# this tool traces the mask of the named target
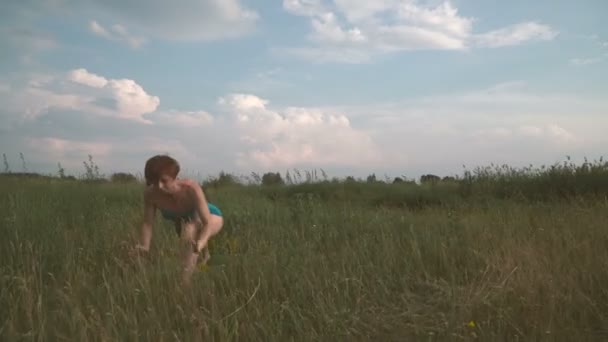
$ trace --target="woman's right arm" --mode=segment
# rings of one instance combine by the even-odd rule
[[[143,223],[141,227],[140,234],[140,242],[137,247],[138,248],[147,251],[149,251],[152,236],[152,232],[153,224],[156,212],[156,208],[152,201],[151,202],[150,196],[147,191],[144,194],[144,218]]]

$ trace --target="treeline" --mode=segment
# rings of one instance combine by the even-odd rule
[[[363,201],[373,205],[404,207],[420,207],[432,205],[450,205],[466,199],[487,199],[548,200],[594,196],[603,200],[608,200],[608,163],[601,158],[592,162],[586,160],[578,166],[568,158],[562,163],[557,163],[549,166],[516,168],[508,165],[493,165],[466,170],[460,175],[440,177],[433,174],[424,174],[417,180],[404,177],[386,178],[380,179],[373,173],[364,178],[357,178],[350,176],[342,178],[330,177],[322,170],[305,171],[295,170],[288,171],[283,174],[279,172],[267,172],[263,174],[252,173],[248,176],[238,176],[223,172],[216,176],[210,177],[202,182],[202,186],[211,193],[223,190],[254,190],[256,195],[261,194],[273,200],[288,199],[309,199],[329,201]],[[57,175],[44,175],[28,172],[22,155],[24,172],[12,173],[4,155],[5,169],[2,176],[7,177],[56,179],[97,183],[143,183],[142,177],[125,172],[114,173],[108,176],[102,174],[90,155],[88,162],[83,162],[85,172],[77,177],[67,175],[59,163]]]

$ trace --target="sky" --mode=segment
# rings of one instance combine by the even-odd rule
[[[608,9],[606,0],[515,0],[509,1],[487,0],[184,0],[171,2],[160,0],[5,0],[0,5],[0,151],[6,155],[12,171],[23,171],[19,154],[23,152],[28,172],[57,173],[59,162],[69,175],[85,173],[83,164],[90,154],[102,173],[129,172],[141,175],[146,159],[156,154],[169,154],[179,161],[185,177],[205,178],[223,171],[237,175],[294,170],[324,170],[330,177],[401,176],[415,178],[428,173],[444,176],[462,174],[463,170],[492,164],[517,166],[554,164],[571,156],[574,160],[599,159],[608,151],[608,26],[602,22]]]

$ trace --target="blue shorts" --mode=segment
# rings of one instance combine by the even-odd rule
[[[216,215],[221,217],[222,215],[222,213],[220,209],[216,206],[210,203],[208,203],[208,207],[210,212],[212,215]]]

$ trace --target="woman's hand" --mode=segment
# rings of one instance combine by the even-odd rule
[[[147,258],[149,257],[149,250],[143,246],[137,243],[134,247],[129,250],[129,257],[133,259],[142,257]]]

